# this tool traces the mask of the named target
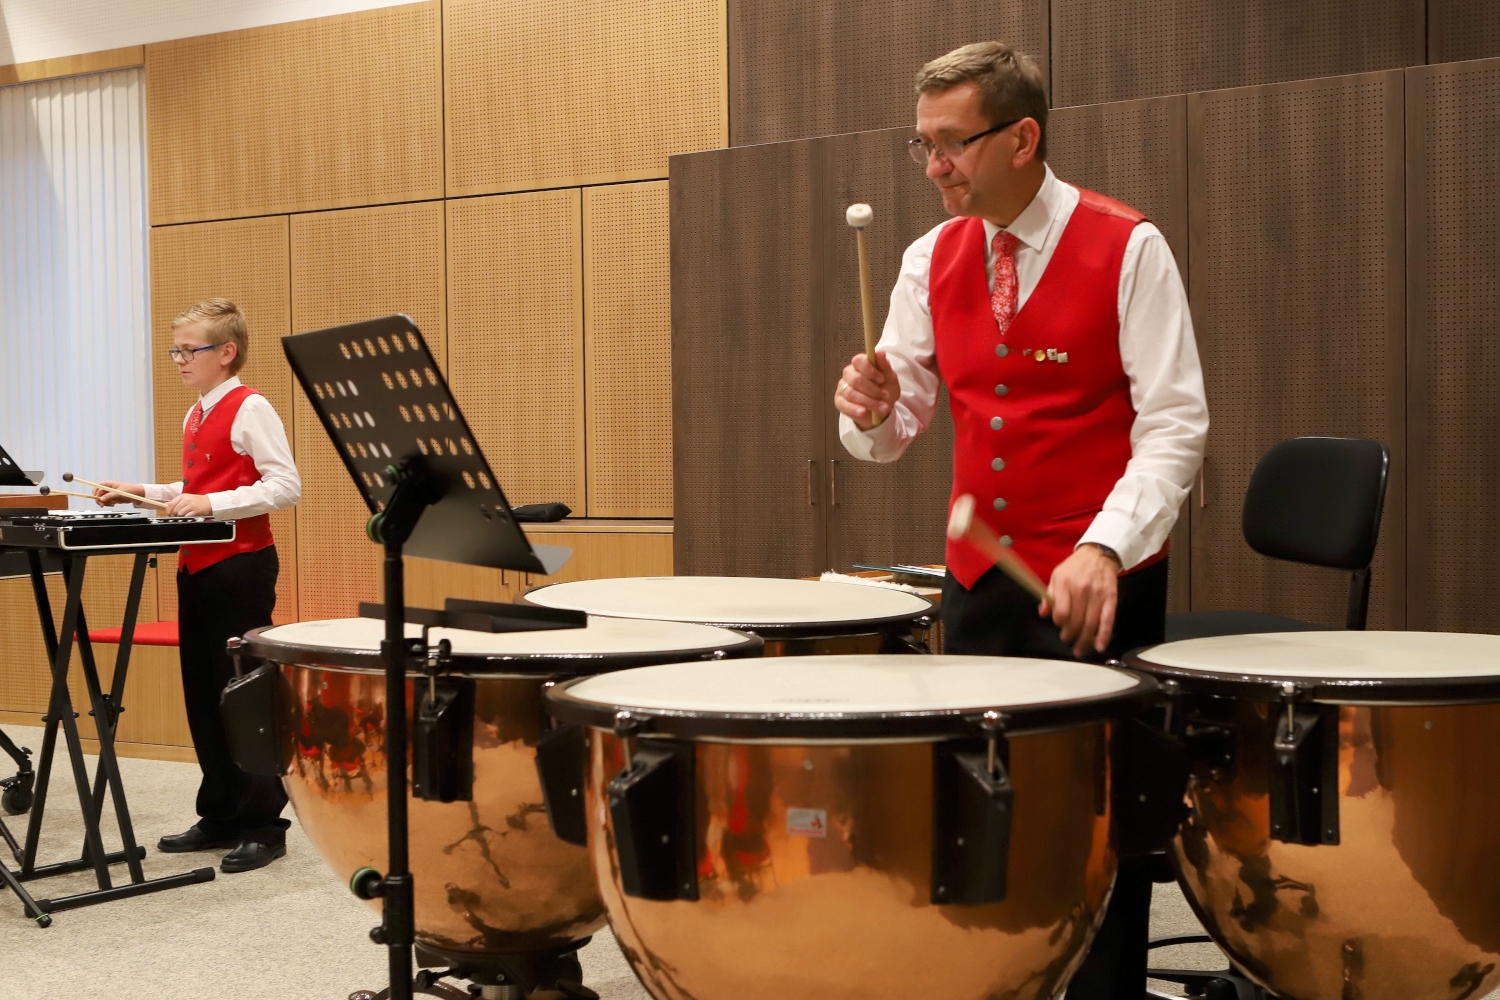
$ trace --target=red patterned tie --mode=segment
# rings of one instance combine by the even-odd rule
[[[994,255],[994,285],[992,293],[992,308],[1001,336],[1005,335],[1017,311],[1018,281],[1014,254],[1020,241],[1008,231],[1000,230],[994,237],[992,243]]]
[[[195,436],[201,425],[203,414],[201,399],[193,408],[190,412],[188,423],[188,432],[190,437]]]

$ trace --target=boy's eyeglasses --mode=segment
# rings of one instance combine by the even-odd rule
[[[172,348],[167,352],[171,360],[175,363],[187,363],[199,352],[211,350],[224,345],[220,344],[216,344],[193,348]]]

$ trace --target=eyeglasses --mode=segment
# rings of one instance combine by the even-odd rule
[[[934,153],[938,153],[946,160],[951,163],[959,157],[969,145],[986,136],[1002,131],[1024,119],[1018,118],[995,126],[964,139],[948,140],[932,143],[920,138],[913,138],[908,141],[908,150],[913,161],[925,167]]]
[[[214,344],[195,348],[172,348],[167,352],[171,360],[175,363],[184,364],[188,362],[198,353],[214,349],[224,345],[220,344]]]

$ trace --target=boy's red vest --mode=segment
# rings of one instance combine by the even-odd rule
[[[256,392],[245,386],[240,386],[227,393],[202,419],[195,433],[189,420],[184,432],[183,459],[183,489],[185,493],[206,494],[231,490],[259,482],[260,476],[252,457],[234,452],[230,437],[234,420],[244,401]],[[268,513],[236,521],[236,537],[232,542],[182,546],[178,564],[192,574],[237,554],[258,551],[274,544]]]
[[[999,336],[988,285],[985,227],[981,218],[963,218],[947,224],[939,234],[931,258],[929,296],[939,371],[948,388],[955,432],[952,500],[967,492],[977,497],[976,515],[1012,541],[1013,549],[1045,580],[1072,551],[1123,473],[1132,453],[1130,431],[1136,416],[1119,350],[1118,290],[1122,261],[1130,233],[1146,218],[1134,209],[1094,192],[1080,191],[1080,199],[1041,278],[1003,337]],[[972,587],[992,565],[971,544],[948,542],[947,567],[964,587]]]

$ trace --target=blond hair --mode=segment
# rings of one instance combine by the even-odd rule
[[[1030,116],[1039,124],[1041,134],[1036,155],[1038,159],[1046,159],[1046,129],[1049,106],[1045,78],[1032,58],[1009,44],[997,40],[967,44],[929,62],[920,69],[915,80],[915,91],[920,95],[941,93],[968,82],[977,83],[981,94],[982,109],[993,125]]]
[[[216,346],[231,342],[237,347],[236,355],[230,366],[231,374],[238,374],[247,362],[248,341],[247,319],[234,303],[222,298],[211,298],[196,303],[181,312],[172,322],[173,329],[202,321],[210,344]]]

